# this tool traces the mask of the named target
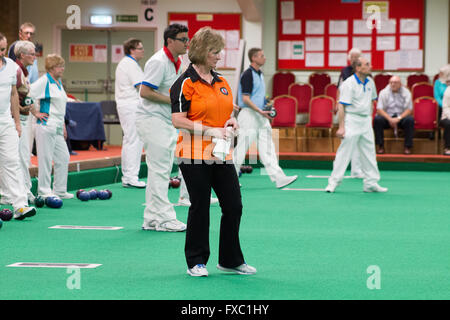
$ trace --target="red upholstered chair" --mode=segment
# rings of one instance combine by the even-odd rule
[[[309,111],[309,121],[306,125],[305,140],[308,139],[309,134],[308,129],[324,129],[328,130],[328,133],[330,142],[331,152],[333,152],[334,148],[332,134],[334,101],[331,97],[323,95],[319,95],[311,99]],[[304,144],[304,150],[306,150],[306,146]]]
[[[312,73],[309,77],[309,78],[308,82],[313,86],[314,90],[314,96],[323,95],[325,94],[325,89],[326,85],[330,84],[331,80],[330,76],[326,73]]]
[[[297,123],[305,124],[307,122],[307,118],[309,110],[310,101],[313,96],[313,88],[310,84],[306,83],[294,83],[289,86],[288,90],[288,94],[296,98],[297,100]]]
[[[288,88],[290,84],[295,83],[295,76],[293,73],[289,72],[276,72],[273,77],[272,98],[274,98],[281,95],[287,95],[288,93]]]
[[[277,114],[275,118],[273,119],[272,123],[272,127],[290,127],[295,128],[296,126],[297,103],[297,99],[295,97],[287,95],[282,95],[273,99],[274,103],[273,105],[276,110]]]
[[[434,89],[433,85],[427,82],[418,82],[420,83],[416,83],[411,87],[412,99],[413,101],[421,97],[433,97],[434,95]]]
[[[332,83],[331,83],[327,85],[326,86],[324,92],[325,95],[330,97],[334,99],[334,100],[336,104],[337,95],[337,91],[338,89],[336,84]]]
[[[389,84],[389,80],[392,76],[392,74],[385,73],[381,73],[374,76],[374,80],[377,91],[377,94]]]
[[[428,75],[420,73],[414,73],[416,74],[412,74],[407,77],[407,86],[410,90],[415,83],[424,82],[429,82],[429,78]]]
[[[438,153],[438,133],[437,135],[438,127],[438,111],[439,107],[437,102],[434,98],[430,97],[422,97],[414,100],[413,106],[414,128],[415,131],[430,131],[434,132],[434,136],[436,144],[436,153]]]

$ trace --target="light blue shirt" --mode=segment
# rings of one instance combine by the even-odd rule
[[[434,84],[434,97],[437,102],[438,102],[440,108],[442,108],[443,100],[444,93],[447,87],[446,83],[442,83],[439,79],[437,79]]]
[[[37,59],[35,59],[33,65],[28,66],[27,69],[27,70],[29,74],[28,78],[30,82],[30,84],[34,83],[37,79],[38,81],[39,75]]]

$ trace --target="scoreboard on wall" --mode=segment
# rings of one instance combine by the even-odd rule
[[[374,70],[381,70],[394,71],[398,70],[413,71],[424,71],[424,17],[425,5],[424,0],[395,0],[375,1],[353,0],[277,0],[277,69],[282,70],[339,70],[348,64],[347,57],[348,51],[354,47],[361,49],[363,55],[370,59]]]

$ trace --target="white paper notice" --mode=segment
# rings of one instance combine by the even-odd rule
[[[348,37],[330,37],[329,40],[329,51],[347,51],[348,49]]]
[[[305,66],[308,67],[323,67],[324,65],[324,53],[306,53]]]
[[[239,34],[239,30],[227,30],[226,33],[226,48],[229,49],[238,49],[239,47],[239,40],[240,36]]]
[[[282,33],[285,34],[301,34],[301,20],[283,20],[282,25]]]
[[[419,33],[419,19],[400,19],[400,33]]]
[[[419,36],[400,36],[400,49],[403,50],[418,50],[419,48]]]
[[[304,41],[292,41],[291,43],[292,53],[292,57],[290,57],[294,60],[302,60],[304,59],[304,55],[305,49]]]
[[[398,69],[400,64],[399,55],[397,51],[385,51],[384,54],[384,69],[387,70],[396,70]]]
[[[395,36],[378,36],[377,39],[377,45],[376,50],[381,51],[391,50],[395,50],[396,49]]]
[[[399,58],[399,68],[406,69],[419,69],[423,68],[423,51],[421,50],[400,50],[399,52],[398,50]]]
[[[345,67],[347,64],[347,55],[346,53],[342,53],[330,52],[329,54],[328,65],[331,67]]]
[[[106,44],[104,45],[95,45],[94,48],[94,62],[105,63],[107,62],[107,46]]]
[[[329,34],[336,34],[334,35],[340,34],[347,35],[348,33],[348,21],[346,20],[330,20],[329,23]]]
[[[283,20],[287,20],[294,19],[294,1],[282,1],[281,4],[281,19]]]
[[[396,32],[396,20],[394,19],[391,19],[387,20],[381,20],[380,23],[379,27],[377,30],[377,34],[395,34]]]
[[[227,49],[225,55],[226,53],[225,62],[225,67],[228,68],[236,68],[237,63],[238,59],[238,54],[239,50],[231,50]]]
[[[325,24],[323,20],[307,20],[306,23],[306,34],[320,34],[320,35],[324,34],[324,28]]]
[[[356,36],[352,38],[352,47],[354,48],[358,48],[363,51],[368,51],[372,50],[372,38],[370,37],[356,37]]]
[[[353,20],[353,34],[372,34],[372,29],[368,28],[367,25],[366,20]]]
[[[124,56],[124,54],[123,45],[112,45],[112,55],[111,60],[112,58],[112,63],[119,63],[120,61]]]
[[[306,51],[323,51],[324,49],[324,38],[322,37],[306,37],[305,40],[305,45]]]
[[[278,44],[278,59],[283,60],[290,60],[291,58],[291,51],[292,53],[291,46],[291,41],[279,41]]]

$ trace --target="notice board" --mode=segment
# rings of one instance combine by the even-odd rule
[[[348,64],[347,57],[348,51],[354,47],[360,48],[365,56],[371,61],[373,70],[401,71],[424,71],[424,54],[425,0],[395,0],[375,1],[353,0],[277,0],[277,70],[339,70]]]
[[[239,43],[242,36],[242,31],[241,29],[242,21],[240,13],[191,13],[169,12],[168,15],[168,20],[169,24],[176,23],[182,24],[187,26],[189,30],[188,32],[189,38],[192,38],[197,31],[202,27],[209,26],[219,32],[225,40],[225,47],[222,53],[222,59],[218,62],[217,67],[219,69],[235,69],[239,59]]]

